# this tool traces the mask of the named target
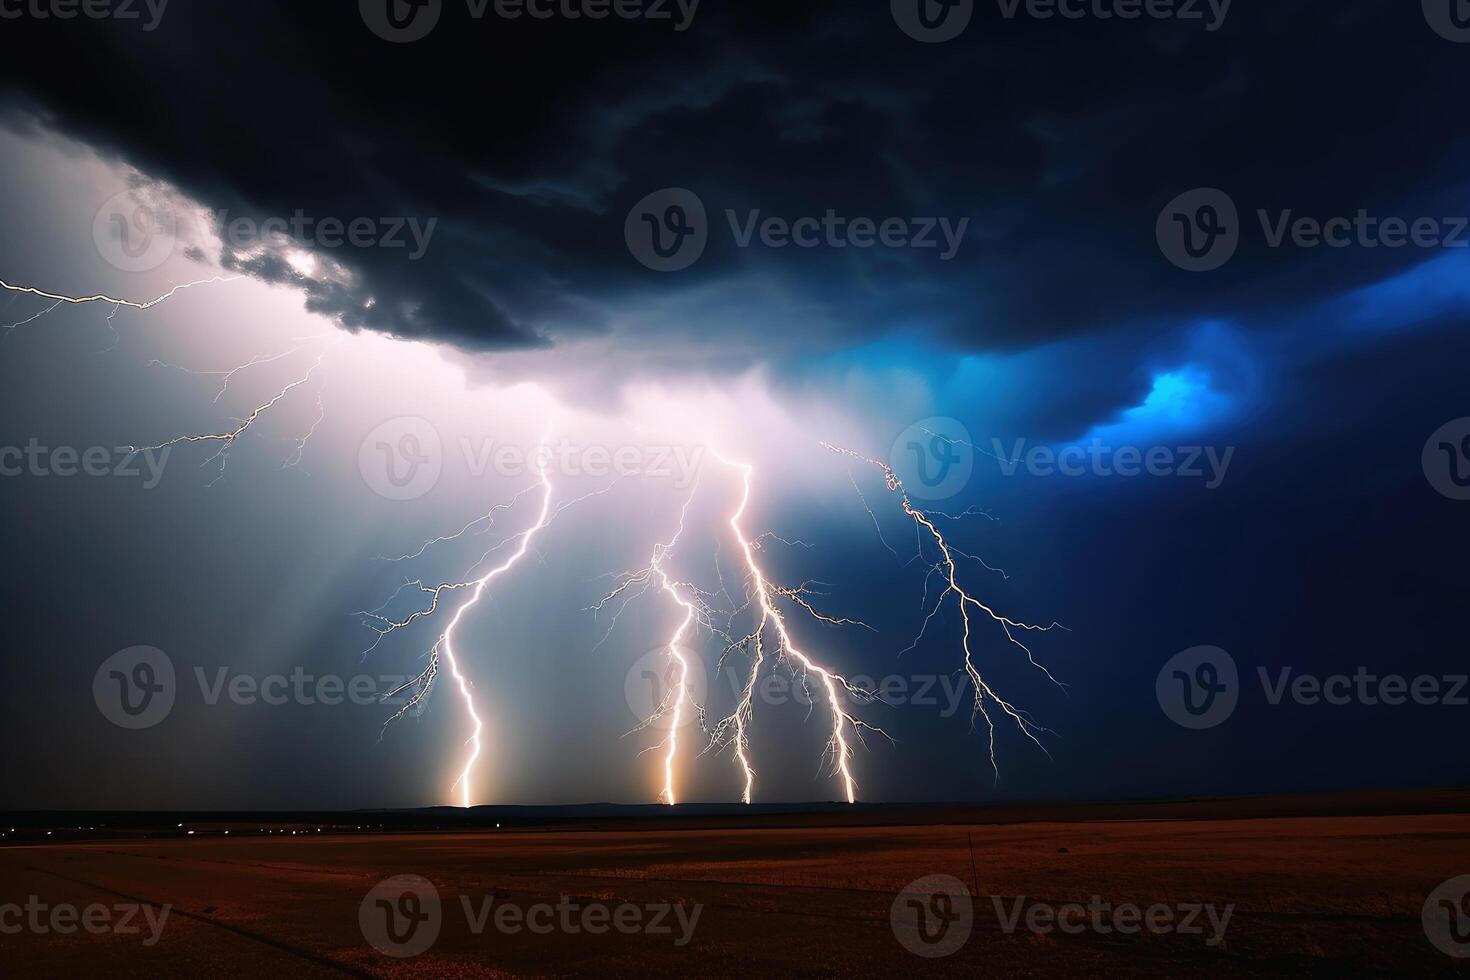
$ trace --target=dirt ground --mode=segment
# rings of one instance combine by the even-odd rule
[[[1383,975],[1470,976],[1470,959],[1454,959],[1431,946],[1420,918],[1427,896],[1444,881],[1470,872],[1470,815],[1459,813],[1351,816],[1119,818],[1116,806],[1099,817],[1066,810],[1066,821],[964,822],[868,826],[632,826],[621,828],[388,833],[354,826],[194,824],[108,839],[0,845],[0,905],[108,906],[149,903],[155,919],[171,906],[153,944],[144,915],[134,917],[139,933],[0,929],[0,972],[13,976],[367,976],[838,977],[917,975],[946,977]],[[901,943],[890,916],[905,885],[930,875],[949,875],[977,894],[969,939],[949,956],[922,959]],[[400,874],[425,878],[439,898],[438,936],[424,952],[403,959],[374,949],[360,916],[373,886]],[[1106,908],[1163,906],[1181,918],[1193,905],[1231,911],[1223,940],[1215,943],[1204,912],[1201,931],[1028,930],[1026,910],[1097,901]],[[560,907],[569,918],[540,933],[482,918],[488,899],[492,910]],[[579,915],[596,905],[633,907],[644,924],[662,907],[665,931],[623,932]],[[1005,920],[1021,909],[1019,928],[1007,932]]]

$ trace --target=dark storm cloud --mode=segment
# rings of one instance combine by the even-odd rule
[[[901,327],[922,329],[940,343],[979,349],[1023,348],[1128,324],[1247,311],[1329,295],[1382,278],[1425,258],[1419,249],[1269,249],[1253,217],[1257,207],[1325,218],[1367,208],[1381,215],[1436,215],[1456,205],[1465,147],[1452,129],[1467,52],[1432,33],[1416,4],[1382,2],[1235,4],[1217,31],[1200,22],[1006,19],[994,3],[980,3],[968,32],[948,44],[920,45],[897,29],[886,3],[703,3],[686,31],[655,20],[471,19],[463,3],[447,0],[437,30],[416,44],[387,44],[367,30],[355,4],[261,2],[176,4],[150,33],[112,21],[7,20],[0,71],[16,105],[40,107],[47,122],[234,216],[439,220],[432,246],[416,261],[400,248],[338,247],[329,256],[353,273],[349,281],[307,281],[273,256],[227,256],[225,263],[309,289],[311,306],[355,327],[443,339],[474,349],[534,346],[623,325],[652,339],[700,344],[718,329],[722,348],[779,328],[787,345],[826,348]],[[938,218],[969,223],[950,261],[936,249],[738,247],[724,212],[763,217]],[[1165,262],[1154,239],[1155,217],[1175,194],[1201,185],[1225,188],[1240,207],[1244,239],[1235,261],[1217,273],[1190,275]],[[695,191],[710,211],[710,247],[693,268],[663,275],[642,268],[624,246],[624,216],[645,194],[674,185]],[[692,298],[734,295],[729,316],[702,325]]]

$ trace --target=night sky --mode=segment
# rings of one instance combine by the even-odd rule
[[[1199,18],[1052,18],[978,1],[959,36],[929,44],[905,33],[906,3],[668,2],[638,18],[503,17],[445,0],[428,35],[405,44],[385,39],[384,3],[172,0],[159,17],[46,19],[24,4],[0,21],[1,281],[54,294],[147,300],[203,279],[149,310],[0,294],[0,464],[44,447],[51,461],[0,475],[6,680],[0,730],[10,751],[0,804],[16,808],[413,806],[449,802],[466,734],[463,701],[443,676],[422,714],[391,724],[384,704],[209,702],[217,677],[417,675],[437,627],[381,642],[362,620],[407,580],[456,582],[483,552],[535,519],[534,475],[477,467],[472,447],[533,446],[549,429],[578,447],[581,469],[556,473],[556,520],[465,620],[457,646],[488,727],[476,803],[652,802],[660,787],[658,732],[634,732],[639,671],[658,658],[680,611],[655,588],[613,622],[589,609],[671,535],[693,491],[676,574],[703,593],[741,593],[741,563],[727,523],[741,486],[709,447],[756,467],[746,527],[773,582],[813,585],[814,606],[872,627],[833,627],[783,605],[803,648],[847,677],[889,678],[938,702],[853,706],[892,737],[857,747],[852,763],[863,801],[1082,799],[1464,784],[1466,554],[1470,544],[1470,287],[1470,150],[1461,121],[1470,42],[1437,0],[1189,4]],[[945,693],[964,678],[953,596],[913,645],[943,586],[880,470],[828,452],[825,440],[892,463],[945,530],[968,590],[1006,616],[1061,628],[1024,637],[1057,686],[987,621],[974,648],[985,679],[1044,728],[1045,754],[994,708],[996,779],[984,721]],[[763,803],[839,798],[822,755],[830,716],[818,703],[757,703],[751,747]],[[104,660],[139,645],[164,651],[178,674],[172,711],[141,731],[113,725],[93,691]],[[1205,645],[1227,651],[1238,671],[1235,712],[1208,728],[1176,724],[1155,687],[1171,658]],[[1282,673],[1434,678],[1437,703],[1385,704],[1357,684],[1341,705],[1270,696]],[[438,480],[404,499],[369,474],[382,432],[436,436]],[[303,378],[217,461],[213,444],[173,445],[158,477],[113,475],[122,448],[223,431]],[[687,727],[683,799],[738,800],[737,763]],[[693,453],[699,478],[587,473],[588,447]],[[144,215],[167,235],[161,252],[138,255],[112,218]],[[56,448],[106,451],[108,476],[66,475]],[[532,487],[485,532],[410,555]],[[654,240],[688,224],[701,251],[660,258]],[[724,641],[698,629],[687,645],[712,675]],[[732,709],[729,676],[713,679],[709,724]]]

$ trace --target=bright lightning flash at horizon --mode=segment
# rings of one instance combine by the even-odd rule
[[[380,621],[379,640],[435,613],[444,593],[469,590],[471,596],[456,609],[448,624],[431,649],[429,666],[419,677],[391,693],[389,697],[418,686],[411,698],[388,723],[404,716],[426,700],[439,671],[441,652],[457,685],[472,723],[472,732],[467,742],[471,750],[450,789],[460,788],[461,805],[466,808],[474,806],[472,771],[482,752],[483,721],[476,707],[470,684],[461,669],[459,658],[454,648],[454,632],[466,614],[480,602],[491,581],[513,568],[528,553],[533,538],[548,526],[554,516],[552,506],[554,489],[547,466],[547,438],[542,438],[535,454],[535,466],[539,484],[543,490],[541,507],[535,523],[517,536],[520,544],[509,557],[477,578],[430,587],[417,583],[420,591],[431,598],[427,607],[414,612],[402,620],[390,620],[374,612],[363,614]],[[492,549],[481,557],[483,563],[496,549]],[[438,540],[453,540],[457,534]]]
[[[668,736],[658,747],[666,748],[663,766],[664,777],[660,800],[670,805],[678,803],[675,775],[679,744],[678,733],[683,724],[683,707],[686,701],[700,711],[689,690],[689,664],[686,653],[681,646],[690,627],[697,622],[709,626],[705,609],[680,594],[678,587],[682,584],[697,596],[694,586],[674,581],[665,565],[684,533],[690,508],[698,489],[698,482],[684,502],[677,530],[668,543],[656,543],[648,566],[635,572],[622,573],[620,584],[593,607],[596,612],[637,586],[647,587],[656,576],[662,589],[685,613],[668,641],[666,649],[676,681],[651,714],[635,731],[651,727],[667,714],[671,713]]]
[[[816,674],[821,683],[832,718],[832,730],[826,747],[833,760],[833,774],[840,776],[847,803],[856,803],[856,782],[851,770],[852,749],[847,736],[847,728],[862,743],[864,730],[888,737],[887,733],[858,719],[842,707],[843,692],[861,701],[877,700],[874,694],[854,685],[841,675],[819,664],[807,653],[797,646],[785,620],[773,601],[775,596],[787,597],[822,621],[835,625],[845,622],[822,616],[800,597],[801,590],[782,589],[771,585],[756,559],[754,546],[740,524],[751,502],[754,467],[748,463],[733,462],[716,452],[718,460],[742,474],[742,493],[738,507],[729,518],[728,524],[741,550],[760,613],[758,625],[742,642],[755,645],[752,669],[734,713],[717,726],[711,744],[718,743],[729,726],[733,725],[736,756],[744,778],[743,803],[750,804],[753,800],[756,771],[749,757],[748,729],[753,716],[753,698],[764,656],[763,637],[768,627],[773,627],[778,641],[776,657],[789,657],[799,664],[804,674]]]
[[[822,663],[797,644],[778,602],[783,599],[828,627],[867,626],[859,620],[823,615],[809,599],[811,582],[788,588],[771,583],[758,557],[770,533],[751,539],[742,526],[754,496],[755,466],[714,454],[721,464],[741,474],[739,503],[725,522],[740,548],[745,572],[746,604],[734,610],[716,608],[713,601],[721,595],[734,606],[721,574],[720,593],[709,592],[673,576],[667,564],[686,531],[690,509],[700,486],[697,481],[682,505],[678,526],[669,541],[655,543],[649,563],[641,571],[621,573],[617,587],[591,608],[598,611],[614,600],[628,601],[657,586],[683,613],[664,645],[673,683],[637,732],[669,717],[669,735],[647,752],[663,747],[661,801],[674,806],[681,797],[676,777],[685,707],[696,712],[703,728],[705,710],[691,691],[690,631],[697,626],[726,641],[717,669],[737,650],[748,651],[752,658],[732,713],[707,730],[706,754],[732,744],[742,782],[741,800],[748,805],[754,801],[757,775],[750,742],[757,685],[769,660],[775,668],[786,665],[803,685],[815,675],[832,720],[824,754],[848,804],[857,801],[853,743],[865,744],[864,732],[890,737],[844,708],[845,698],[863,704],[883,700]],[[552,509],[555,490],[549,469],[549,433],[536,445],[535,483],[450,534],[429,539],[416,551],[388,561],[403,562],[418,559],[434,546],[490,530],[498,513],[514,509],[522,497],[540,488],[542,500],[533,524],[484,551],[460,580],[428,587],[423,580],[406,581],[379,608],[359,614],[378,635],[364,658],[388,637],[435,615],[447,594],[467,592],[428,651],[428,665],[420,674],[383,698],[408,694],[404,705],[384,723],[384,728],[426,706],[443,666],[454,680],[471,724],[467,754],[450,789],[467,809],[475,804],[474,770],[483,753],[485,725],[456,643],[457,630],[496,580],[524,560],[534,540],[565,508],[613,489],[609,486]],[[891,465],[825,442],[819,445],[836,454],[877,467],[920,533],[920,557],[925,533],[939,554],[924,577],[926,605],[931,577],[938,571],[947,583],[909,650],[918,645],[949,595],[957,596],[963,623],[963,669],[975,688],[973,718],[984,717],[989,733],[989,760],[998,780],[994,722],[987,699],[1013,720],[1022,734],[1050,757],[1039,736],[1051,733],[996,693],[975,664],[972,611],[983,612],[1036,669],[1062,688],[1016,633],[1061,628],[1023,623],[1001,614],[962,587],[956,557],[973,558],[950,543],[935,521],[958,516],[917,508]],[[203,464],[219,461],[222,481],[234,443],[296,390],[311,382],[340,337],[293,337],[296,346],[277,354],[260,354],[231,369],[203,371],[152,360],[149,365],[221,380],[213,403],[219,402],[242,372],[291,357],[314,341],[324,341],[306,370],[221,431],[179,435],[147,447],[129,447],[132,452],[156,452],[191,443],[215,443],[220,447]],[[0,289],[55,301],[22,323],[33,322],[63,304],[111,304],[107,327],[120,307],[147,311],[188,288],[243,278],[238,276],[217,276],[179,285],[151,300],[136,302],[104,295],[70,296],[0,281]],[[399,620],[384,612],[406,589],[427,597],[427,603]],[[318,384],[315,419],[284,465],[296,466],[326,413]],[[736,640],[730,626],[745,610],[753,610],[756,620],[750,632]],[[499,551],[515,543],[511,555],[480,573]],[[882,542],[881,522],[862,499]],[[730,615],[724,626],[715,624],[716,613]],[[7,334],[21,323],[0,327]],[[720,573],[717,538],[715,572]]]

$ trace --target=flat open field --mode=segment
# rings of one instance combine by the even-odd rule
[[[781,818],[730,820],[599,821],[590,827],[388,831],[337,823],[188,823],[75,840],[0,846],[0,903],[113,907],[138,902],[173,906],[151,946],[146,917],[137,915],[138,934],[27,929],[0,936],[5,974],[16,976],[472,976],[966,976],[1383,975],[1470,976],[1470,960],[1455,960],[1431,946],[1419,917],[1427,895],[1446,880],[1470,872],[1470,822],[1464,793],[1316,799],[1314,803],[1222,801],[1149,806],[1066,807],[1007,811],[869,811],[868,819]],[[1022,909],[1092,901],[1185,910],[1194,905],[1233,906],[1222,941],[1212,946],[1210,921],[1200,913],[1201,933],[1040,932],[1002,927],[1022,895]],[[889,916],[899,892],[916,878],[950,874],[978,893],[969,940],[950,956],[921,960],[897,939]],[[422,876],[439,895],[438,936],[420,955],[396,959],[371,946],[358,916],[371,888],[397,874]],[[579,915],[588,907],[628,905],[646,926],[661,905],[665,932],[624,933]],[[483,918],[487,898],[492,910],[549,906],[550,931],[533,932],[514,914],[507,929]],[[399,906],[405,914],[427,914],[422,906]]]

